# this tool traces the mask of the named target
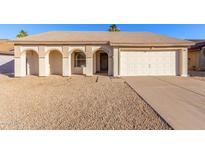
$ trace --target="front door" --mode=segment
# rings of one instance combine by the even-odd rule
[[[108,70],[108,57],[107,53],[100,53],[100,72],[107,72]]]

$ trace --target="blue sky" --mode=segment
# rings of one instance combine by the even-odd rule
[[[153,32],[178,38],[185,39],[205,39],[205,24],[117,24],[117,25],[121,30],[122,31],[144,31]],[[81,31],[107,31],[107,30],[110,25],[111,24],[12,24],[0,24],[0,39],[14,39],[19,31],[22,29],[28,32],[30,35],[48,31],[60,30]]]

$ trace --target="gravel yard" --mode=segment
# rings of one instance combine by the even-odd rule
[[[0,75],[0,129],[171,129],[133,90],[121,79],[111,79],[105,76],[100,76],[86,77],[82,76],[64,77],[59,76],[39,77],[32,76],[23,78],[13,78],[2,75]]]

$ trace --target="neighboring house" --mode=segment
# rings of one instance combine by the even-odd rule
[[[1,38],[0,43],[0,74],[9,73],[14,73],[14,46],[13,42],[9,42],[9,40],[2,40]]]
[[[53,31],[30,36],[14,40],[15,48],[15,77],[21,77],[32,74],[42,76],[47,76],[51,74],[59,74],[63,76],[70,76],[73,74],[84,74],[90,76],[97,73],[107,73],[107,75],[118,76],[147,76],[151,75],[155,76],[158,75],[187,76],[188,64],[188,55],[187,51],[189,46],[193,45],[194,43],[190,41],[182,40],[147,32],[80,32],[58,31]]]
[[[190,40],[196,43],[195,45],[191,46],[188,50],[188,66],[189,70],[205,70],[205,40]]]

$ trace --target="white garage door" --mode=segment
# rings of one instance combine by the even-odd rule
[[[152,52],[148,51],[126,51],[128,52],[123,51],[121,52],[120,53],[120,75],[123,76],[127,76],[154,75],[176,75],[177,69],[176,71],[177,61],[177,56],[176,51],[156,51]]]

